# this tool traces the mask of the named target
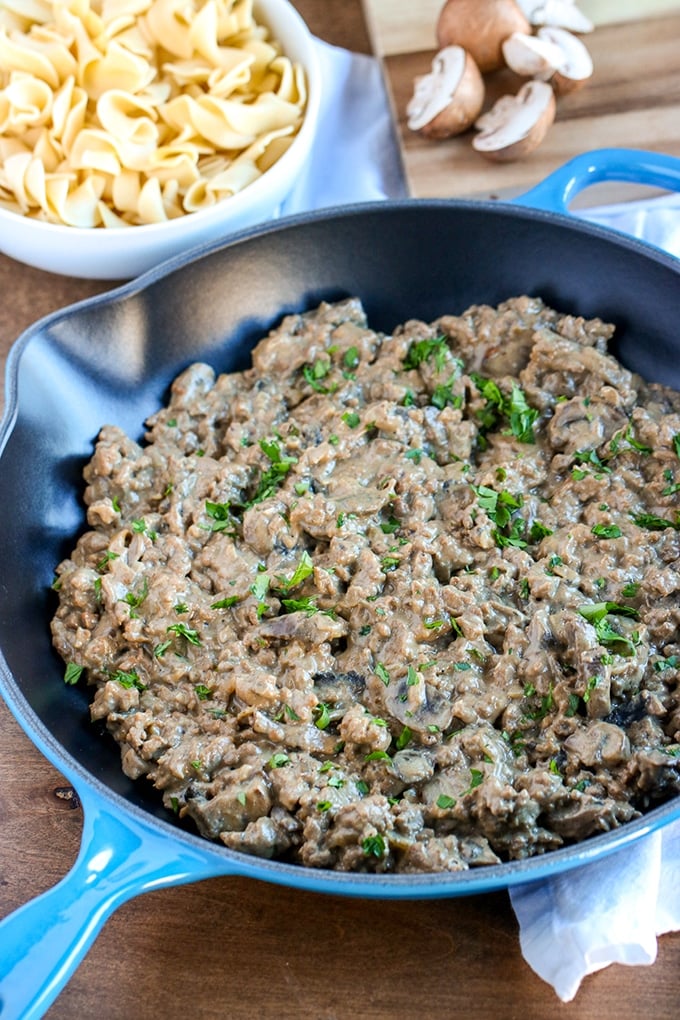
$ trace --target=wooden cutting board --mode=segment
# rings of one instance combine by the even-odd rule
[[[593,57],[594,75],[583,88],[559,100],[556,121],[541,146],[522,161],[502,165],[491,163],[471,148],[472,132],[446,141],[430,141],[407,128],[405,110],[412,93],[415,76],[428,72],[437,49],[434,27],[444,0],[362,0],[374,51],[382,60],[409,191],[413,197],[444,197],[511,198],[532,186],[577,153],[600,147],[636,147],[680,156],[680,0],[580,0],[578,6],[594,22],[595,31],[582,37]],[[626,185],[604,184],[591,188],[577,203],[582,205],[640,197],[651,192]],[[501,94],[517,91],[522,80],[507,70],[487,75],[487,108]]]

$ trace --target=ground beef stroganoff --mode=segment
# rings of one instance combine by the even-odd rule
[[[433,322],[410,321],[388,336],[371,330],[359,301],[350,299],[286,318],[254,349],[251,369],[217,377],[206,364],[191,365],[173,384],[169,405],[152,416],[144,445],[112,426],[103,427],[85,474],[88,529],[57,571],[58,608],[51,628],[70,683],[86,677],[95,689],[91,712],[119,742],[125,774],[152,780],[168,809],[234,850],[325,868],[406,872],[456,870],[539,854],[620,825],[680,792],[680,513],[680,395],[634,376],[606,352],[613,327],[552,311],[537,298],[521,297]]]

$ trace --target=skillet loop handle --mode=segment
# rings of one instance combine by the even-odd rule
[[[680,160],[665,154],[633,149],[612,149],[595,150],[578,155],[556,170],[535,187],[513,200],[515,204],[556,212],[567,213],[571,203],[577,194],[593,184],[609,181],[626,182],[680,192]]]
[[[197,853],[137,820],[115,814],[93,794],[88,792],[84,798],[85,819],[81,849],[73,868],[58,884],[18,909],[0,922],[0,1020],[31,1020],[43,1016],[86,954],[106,920],[117,907],[135,895],[155,888],[184,883],[229,872],[223,860]]]

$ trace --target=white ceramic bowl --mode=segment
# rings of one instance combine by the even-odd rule
[[[285,54],[303,66],[307,75],[309,95],[304,121],[290,148],[262,176],[241,191],[213,206],[166,222],[122,228],[82,228],[44,222],[0,208],[0,252],[23,263],[58,274],[90,279],[119,280],[129,279],[196,245],[228,238],[232,233],[265,221],[275,215],[305,166],[315,137],[320,102],[321,76],[314,41],[303,19],[287,0],[255,0],[254,9],[258,21],[269,26],[273,36],[281,42]]]

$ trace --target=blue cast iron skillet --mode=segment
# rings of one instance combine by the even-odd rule
[[[78,791],[85,817],[81,852],[71,872],[57,885],[0,923],[0,1017],[41,1017],[62,988],[112,911],[129,898],[151,889],[222,875],[238,875],[328,893],[387,898],[455,897],[537,881],[613,853],[680,816],[680,797],[617,830],[538,858],[452,874],[393,876],[344,874],[251,858],[210,843],[172,821],[148,784],[130,782],[120,770],[118,750],[89,724],[88,691],[63,685],[63,666],[51,648],[48,622],[55,608],[50,586],[55,565],[72,547],[74,535],[84,527],[81,473],[101,424],[112,422],[139,439],[144,419],[164,402],[172,378],[193,360],[208,360],[219,372],[246,366],[252,345],[284,314],[352,294],[362,297],[372,327],[387,331],[412,316],[424,319],[525,293],[539,295],[557,309],[616,322],[618,357],[633,370],[680,389],[680,262],[649,245],[566,214],[572,198],[588,184],[616,178],[680,191],[680,160],[633,150],[600,150],[577,157],[515,203],[413,200],[347,207],[283,220],[170,261],[130,283],[46,317],[24,333],[12,348],[7,369],[7,406],[0,433],[0,689],[10,709],[33,742]]]

